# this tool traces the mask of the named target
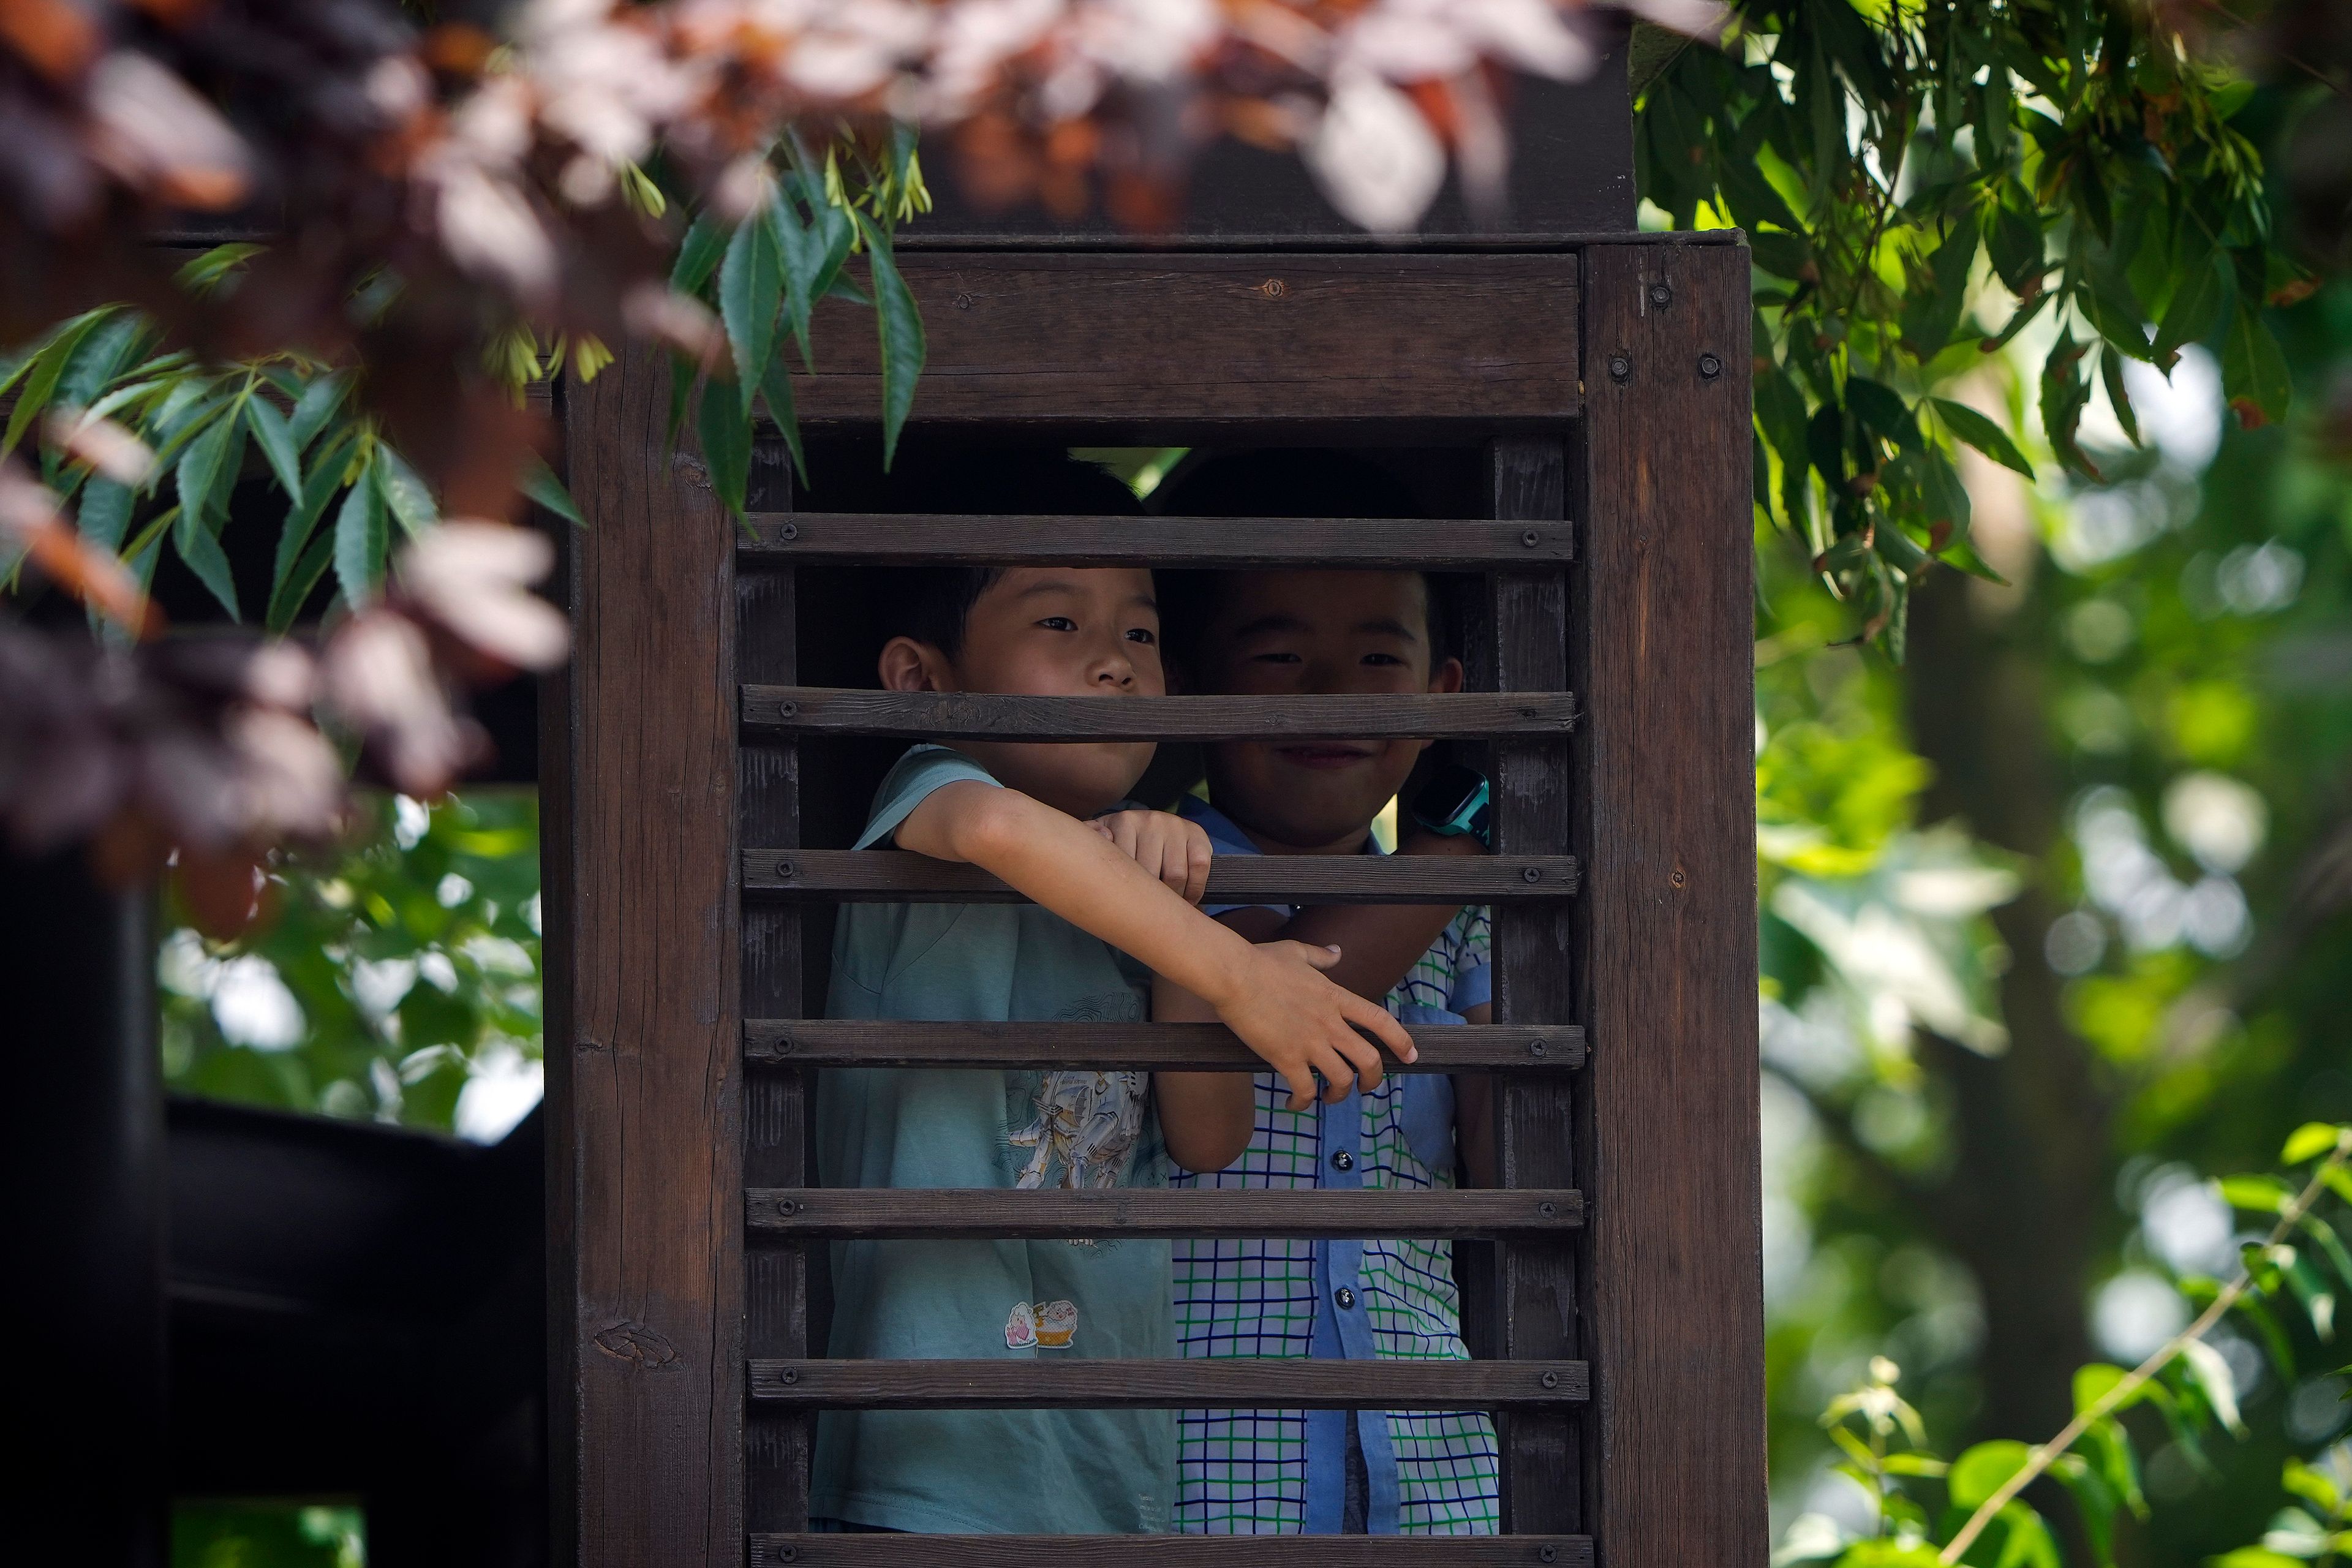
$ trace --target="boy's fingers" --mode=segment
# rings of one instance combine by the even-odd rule
[[[1280,1068],[1281,1075],[1290,1092],[1287,1108],[1295,1111],[1306,1110],[1316,1102],[1317,1096],[1314,1088],[1312,1075],[1304,1068]]]
[[[1337,945],[1312,945],[1292,942],[1287,944],[1296,949],[1309,965],[1318,971],[1328,970],[1339,961],[1341,951]]]
[[[1412,1062],[1417,1059],[1417,1047],[1413,1045],[1410,1033],[1384,1008],[1350,994],[1349,1020],[1370,1031],[1402,1061]]]
[[[1204,832],[1188,836],[1186,843],[1188,871],[1186,889],[1188,899],[1197,904],[1205,897],[1209,874],[1213,860],[1213,852]]]
[[[1378,1049],[1352,1029],[1342,1026],[1332,1047],[1343,1059],[1349,1071],[1360,1088],[1368,1091],[1377,1088],[1383,1076],[1383,1066]]]

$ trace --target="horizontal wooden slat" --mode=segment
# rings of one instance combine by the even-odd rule
[[[1206,898],[1219,903],[1465,904],[1574,895],[1579,869],[1574,857],[1265,857],[1218,856],[1212,865]],[[1021,897],[991,875],[973,866],[946,862],[904,851],[752,850],[743,852],[742,886],[746,893],[848,901],[1018,902]]]
[[[857,564],[1047,564],[1097,566],[1133,563],[1164,567],[1296,566],[1446,570],[1504,569],[1561,565],[1571,559],[1573,532],[1570,523],[1446,520],[960,515],[754,511],[745,518],[752,537],[739,543],[738,557],[748,564],[842,561]]]
[[[747,685],[741,689],[742,721],[754,730],[945,740],[1141,740],[1208,742],[1255,737],[1285,740],[1477,739],[1566,736],[1573,728],[1577,710],[1573,694],[1464,692],[1417,695],[1183,696],[1132,698],[1022,696]]]
[[[1588,1367],[1582,1361],[1363,1361],[1261,1358],[1089,1360],[1046,1350],[1034,1357],[969,1360],[754,1360],[749,1363],[753,1399],[812,1406],[872,1408],[1369,1408],[1396,1410],[1448,1410],[1581,1403],[1589,1396]]]
[[[1583,1223],[1582,1194],[1572,1190],[1434,1190],[950,1189],[947,1190],[759,1188],[746,1193],[746,1225],[751,1231],[811,1239],[1196,1237],[1209,1239],[1389,1237],[1427,1239],[1570,1232]]]
[[[1095,1568],[1098,1564],[1135,1563],[1145,1568],[1593,1568],[1593,1539],[1579,1535],[1402,1536],[1183,1535],[1108,1537],[877,1533],[763,1534],[751,1536],[751,1568]]]
[[[910,252],[900,264],[924,320],[928,353],[911,415],[916,423],[1302,425],[1332,420],[1549,422],[1580,412],[1577,256],[1297,254],[1285,256]],[[814,374],[794,374],[795,405],[803,426],[879,420],[878,347],[870,312],[829,303],[815,314]]]
[[[1263,1061],[1221,1024],[925,1022],[860,1019],[748,1019],[744,1026],[746,1058],[752,1062],[810,1067],[1047,1068],[1085,1067],[1174,1071],[1264,1068]],[[1433,1072],[1499,1068],[1580,1068],[1587,1056],[1581,1026],[1407,1025],[1420,1055],[1412,1064],[1389,1063],[1390,1070]]]

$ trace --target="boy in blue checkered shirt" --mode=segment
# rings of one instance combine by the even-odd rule
[[[1488,1533],[1497,1529],[1498,1490],[1495,1429],[1483,1413],[1200,1409],[1181,1415],[1177,1529],[1200,1533]],[[1173,1261],[1178,1344],[1186,1356],[1314,1356],[1352,1359],[1466,1358],[1447,1242],[1265,1240],[1176,1243]],[[1223,694],[1420,693],[1459,690],[1463,668],[1439,647],[1428,582],[1417,572],[1331,571],[1203,574],[1179,592],[1179,647],[1192,691]],[[1431,1074],[1393,1075],[1369,1089],[1338,1082],[1321,1104],[1288,1096],[1272,1075],[1257,1077],[1254,1136],[1242,1159],[1218,1173],[1176,1173],[1174,1185],[1313,1189],[1453,1187],[1458,1165],[1482,1184],[1494,1182],[1493,1095],[1485,1081]],[[1404,784],[1426,742],[1231,742],[1207,747],[1207,799],[1187,798],[1179,810],[1206,829],[1215,854],[1376,854],[1371,824]],[[1276,936],[1340,948],[1331,976],[1410,1023],[1486,1022],[1490,1012],[1487,912],[1482,909],[1209,907],[1205,910],[1255,942]],[[1483,853],[1475,837],[1413,829],[1399,847],[1405,853]],[[1179,496],[1171,510],[1203,514],[1223,510],[1207,489]],[[1154,1017],[1186,1016],[1162,984]],[[1234,505],[1265,504],[1265,489],[1248,486]],[[1347,515],[1327,492],[1314,501]]]

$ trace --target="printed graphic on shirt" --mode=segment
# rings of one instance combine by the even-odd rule
[[[1016,1188],[1108,1188],[1119,1185],[1142,1128],[1148,1085],[1147,1073],[1070,1069],[1040,1074],[1032,1102],[1034,1121],[1009,1134],[1012,1144],[1031,1152],[1013,1181]]]
[[[1005,1324],[1005,1342],[1008,1349],[1023,1349],[1034,1346],[1047,1349],[1067,1349],[1072,1344],[1078,1323],[1078,1311],[1073,1302],[1065,1300],[1045,1303],[1015,1302]]]

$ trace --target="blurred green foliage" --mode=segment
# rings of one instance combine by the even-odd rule
[[[365,1568],[367,1559],[362,1510],[352,1506],[294,1500],[184,1500],[173,1506],[171,1568]]]
[[[167,909],[162,967],[165,1075],[173,1089],[252,1103],[488,1136],[536,1098],[541,1015],[537,798],[529,793],[481,791],[427,805],[398,796],[362,797],[352,837],[332,850],[275,862],[262,920],[236,942],[208,942],[177,909]],[[460,1114],[469,1082],[480,1086]]]

